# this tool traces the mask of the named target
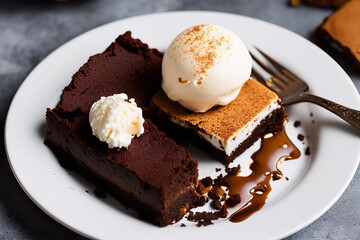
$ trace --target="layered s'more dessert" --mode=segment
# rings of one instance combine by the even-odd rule
[[[163,123],[169,131],[174,131],[192,141],[211,155],[227,164],[232,161],[266,133],[281,130],[286,116],[284,109],[278,96],[273,92],[254,79],[250,77],[252,65],[251,58],[247,49],[239,37],[229,30],[219,26],[206,24],[193,27],[186,30],[176,37],[170,45],[165,53],[162,64],[162,90],[156,93],[151,100],[152,106]]]

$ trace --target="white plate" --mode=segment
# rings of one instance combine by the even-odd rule
[[[303,103],[287,108],[291,120],[287,127],[288,131],[295,144],[303,151],[303,144],[295,138],[299,132],[309,137],[305,145],[310,145],[312,150],[310,157],[303,155],[300,160],[284,162],[281,167],[285,176],[289,177],[289,182],[283,179],[273,184],[273,190],[265,207],[244,222],[234,224],[226,220],[222,220],[211,226],[199,228],[192,225],[182,228],[179,224],[162,228],[156,227],[131,216],[119,203],[111,198],[99,199],[85,190],[92,192],[94,187],[77,175],[62,168],[53,154],[44,144],[45,112],[47,107],[53,107],[58,103],[62,88],[69,83],[72,75],[92,55],[103,51],[117,36],[130,29],[134,36],[161,50],[165,50],[170,41],[180,32],[190,26],[203,23],[211,23],[225,26],[237,33],[249,46],[253,44],[269,53],[307,81],[314,93],[351,107],[360,109],[360,101],[356,90],[348,76],[332,59],[316,46],[296,34],[277,26],[251,18],[230,14],[210,12],[172,12],[136,17],[117,21],[94,29],[68,42],[48,56],[31,72],[18,91],[11,105],[6,122],[5,137],[7,153],[11,167],[20,185],[31,199],[44,211],[65,226],[85,236],[104,239],[120,238],[143,239],[144,235],[151,239],[166,238],[176,239],[195,238],[218,239],[230,234],[246,239],[265,239],[282,238],[308,225],[320,216],[335,203],[350,182],[358,165],[360,153],[360,139],[344,124],[333,115],[317,107]],[[192,147],[193,157],[199,161],[200,176],[214,174],[214,168],[220,165]],[[243,163],[248,161],[250,154],[258,148],[258,142],[236,161]],[[302,128],[294,128],[292,124],[294,120],[302,120]],[[310,117],[310,112],[314,113],[315,124]]]

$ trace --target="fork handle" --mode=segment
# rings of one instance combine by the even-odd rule
[[[360,134],[360,111],[346,107],[344,106],[331,101],[311,94],[306,92],[303,92],[297,100],[299,100],[295,102],[304,102],[302,101],[314,103],[330,111],[338,116],[344,120],[349,124]]]

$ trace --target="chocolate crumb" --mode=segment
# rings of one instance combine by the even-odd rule
[[[215,200],[219,200],[220,198],[220,197],[217,193],[217,191],[219,187],[220,186],[214,185],[208,193],[208,197],[211,199]]]
[[[228,214],[227,208],[224,206],[220,209],[219,216],[221,218],[226,218]]]
[[[211,177],[207,176],[209,177],[206,177],[200,180],[204,187],[207,187],[213,185],[213,181]]]
[[[221,171],[221,168],[216,168],[215,171],[217,172]]]
[[[183,223],[181,223],[181,227],[185,227],[187,226]]]
[[[214,223],[212,221],[208,219],[203,219],[205,220],[199,220],[197,225],[198,227],[211,225]]]
[[[91,195],[89,191],[87,190],[85,190],[85,192]]]
[[[231,207],[232,207],[240,203],[241,201],[240,194],[234,194],[236,195],[231,195],[225,202],[226,206]]]
[[[189,211],[188,216],[186,217],[189,221],[193,221],[194,219],[193,220],[194,216],[194,212],[193,211]]]
[[[307,147],[305,151],[305,155],[310,155],[311,154],[310,149],[310,147]]]
[[[315,120],[312,120],[313,125],[315,122]]]
[[[197,186],[195,190],[197,190],[195,191],[201,195],[201,193],[204,188],[204,186],[201,181],[200,181]]]
[[[295,121],[294,123],[294,127],[296,127],[296,128],[300,126],[301,126],[301,121]]]
[[[201,196],[199,200],[200,201],[198,201],[194,204],[196,208],[197,207],[204,206],[206,203],[206,198],[203,196]]]
[[[290,179],[287,177],[284,178],[288,181]]]
[[[219,176],[218,175],[216,179],[214,179],[214,185],[222,185],[223,183],[223,176],[221,173]]]
[[[310,116],[311,117],[313,117],[313,113],[311,111]]]
[[[297,140],[303,141],[305,137],[303,136],[305,135],[299,134],[298,134],[297,138],[299,139]]]
[[[229,168],[227,167],[225,170],[225,172],[229,175],[235,175],[239,173],[240,171],[240,164],[235,167]]]
[[[215,209],[220,210],[222,206],[219,200],[213,200],[210,204],[211,207]]]
[[[188,217],[186,218],[190,221],[197,221],[207,219],[213,220],[217,220],[219,218],[218,216],[218,212],[210,212],[202,211],[204,212],[199,212],[193,213],[195,212],[190,211]]]
[[[197,226],[199,227],[201,226],[205,226],[213,224],[212,221],[212,220],[216,220],[220,218],[226,218],[228,214],[226,207],[222,206],[224,207],[221,207],[220,211],[212,212],[207,212],[205,211],[201,212],[197,212],[194,214],[191,210],[186,218],[190,221],[194,222],[198,222]]]
[[[220,199],[220,201],[225,201],[227,197],[227,194],[225,192],[224,194]]]
[[[106,198],[107,194],[106,193],[103,189],[97,188],[94,190],[94,194],[99,198]]]

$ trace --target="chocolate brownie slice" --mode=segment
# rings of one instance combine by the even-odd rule
[[[67,166],[73,167],[78,172],[105,189],[126,205],[138,210],[141,217],[151,221],[160,226],[165,226],[181,219],[200,197],[195,191],[198,181],[198,175],[197,162],[192,159],[188,150],[184,147],[178,145],[172,140],[168,138],[147,118],[144,124],[145,132],[139,137],[134,138],[128,149],[109,149],[105,143],[101,142],[92,134],[88,118],[91,105],[102,96],[108,96],[118,93],[125,93],[131,98],[135,98],[136,102],[143,110],[145,116],[150,115],[147,106],[152,95],[160,89],[162,53],[154,49],[149,49],[147,45],[136,39],[132,38],[130,32],[126,32],[124,35],[120,35],[103,53],[92,56],[74,75],[70,84],[64,88],[59,104],[53,109],[48,109],[46,114],[47,124],[47,131],[45,143],[59,156],[59,160]]]

